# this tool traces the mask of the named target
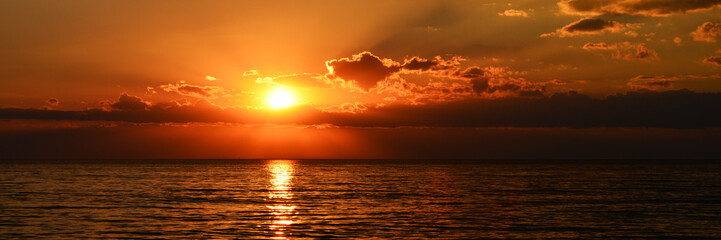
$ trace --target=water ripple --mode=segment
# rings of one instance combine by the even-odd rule
[[[0,164],[0,239],[52,238],[127,238],[160,239],[213,238],[259,239],[370,238],[440,238],[531,239],[720,239],[721,232],[721,166],[717,164],[640,165],[608,164],[444,164],[440,161],[405,164],[353,162],[349,164],[277,160],[224,164],[16,164]]]

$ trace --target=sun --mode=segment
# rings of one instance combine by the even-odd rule
[[[272,109],[276,109],[285,108],[293,105],[296,103],[293,93],[285,89],[276,89],[269,92],[266,100],[268,104]]]

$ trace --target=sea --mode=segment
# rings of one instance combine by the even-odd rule
[[[721,239],[721,161],[652,160],[359,160],[164,160],[91,160],[7,161],[0,164],[0,239]]]

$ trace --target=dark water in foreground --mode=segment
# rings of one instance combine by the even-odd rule
[[[274,160],[207,164],[0,164],[0,239],[24,238],[261,238],[290,239],[313,238],[460,238],[580,239],[598,238],[698,239],[721,238],[721,164],[664,164],[575,164],[569,163],[515,164],[467,163],[445,164],[441,161],[431,162],[298,161]]]

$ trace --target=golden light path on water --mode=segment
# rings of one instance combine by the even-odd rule
[[[292,191],[293,165],[293,161],[283,160],[272,160],[267,164],[267,168],[270,174],[270,184],[268,196],[268,200],[269,204],[265,206],[270,209],[272,216],[269,228],[273,235],[272,239],[287,239],[286,232],[290,225],[294,224],[293,218],[296,206],[292,204],[293,195]]]

